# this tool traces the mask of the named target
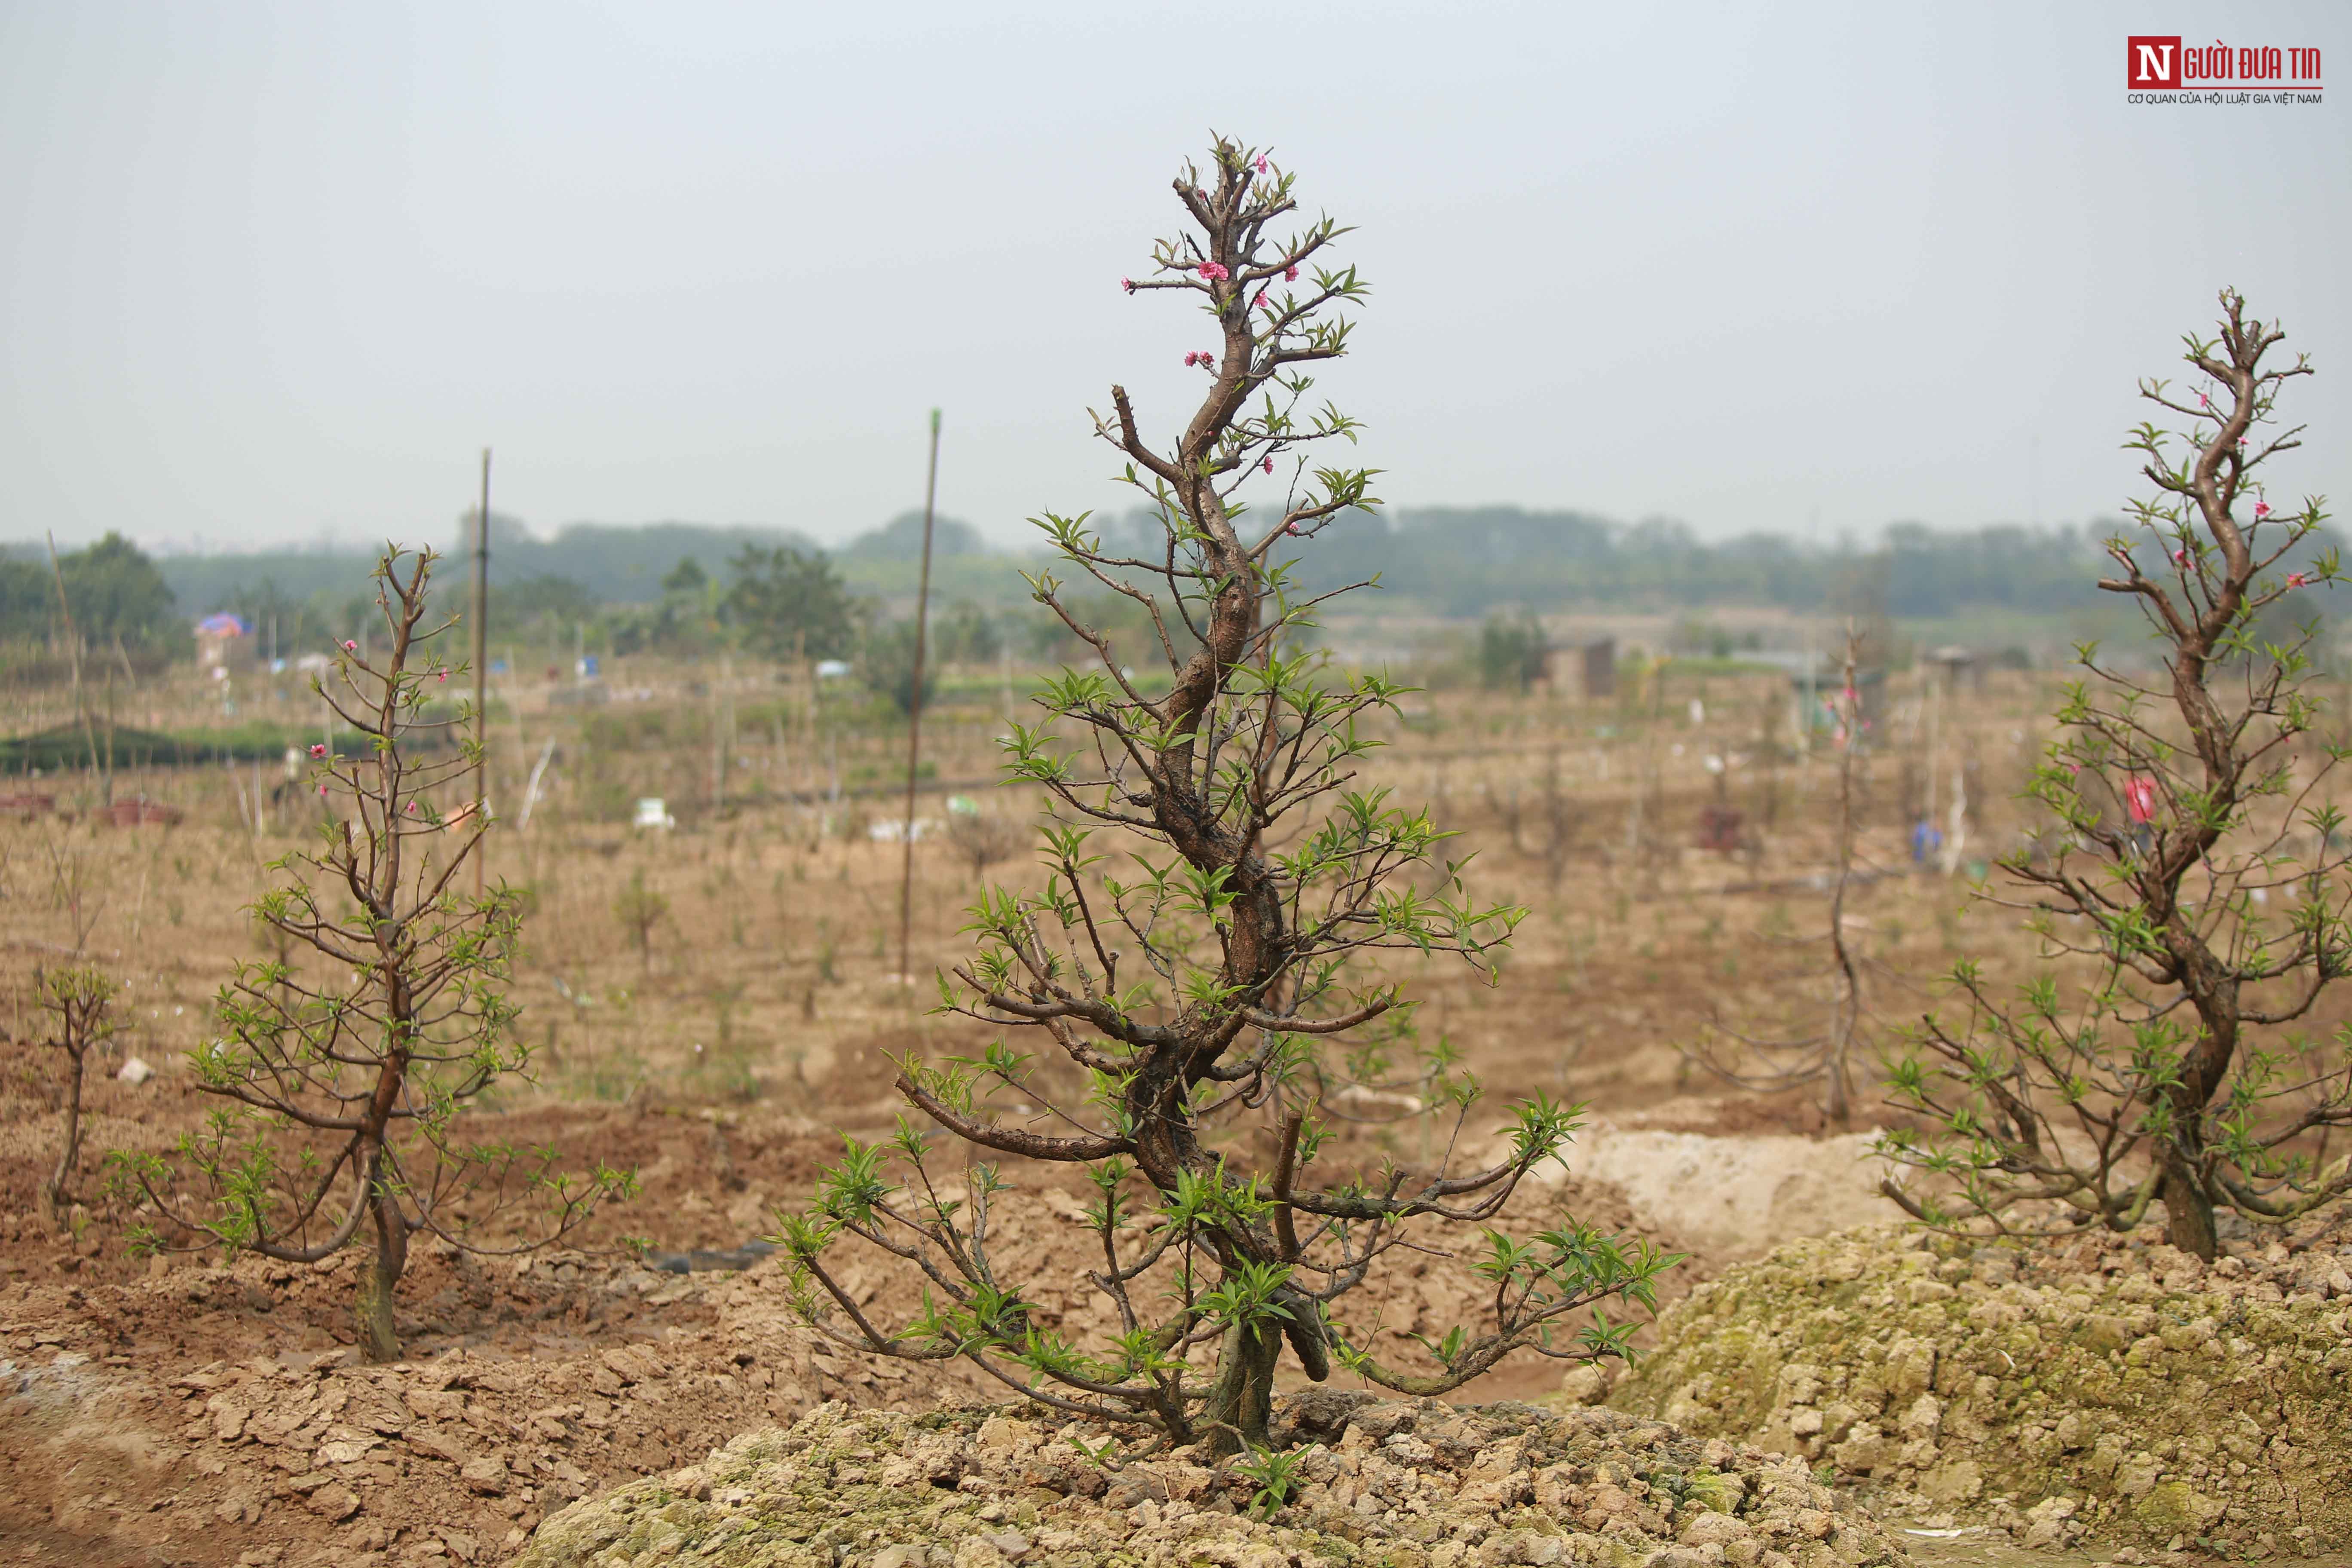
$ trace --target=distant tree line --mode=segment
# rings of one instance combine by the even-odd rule
[[[551,539],[539,539],[520,521],[492,510],[490,534],[490,581],[499,593],[538,581],[562,579],[590,605],[657,603],[663,596],[662,580],[679,559],[693,559],[709,576],[719,574],[730,558],[746,545],[815,547],[811,540],[784,529],[753,525],[719,526],[682,522],[616,525],[588,522],[567,525]],[[239,595],[268,580],[289,604],[326,597],[339,606],[365,585],[374,557],[369,550],[289,549],[283,551],[169,556],[157,563],[184,607],[195,614],[231,607]],[[403,543],[435,542],[448,554],[436,588],[442,595],[465,593],[473,543],[471,514],[449,527],[417,531]]]
[[[1627,525],[1578,512],[1487,508],[1401,508],[1386,514],[1350,513],[1301,568],[1305,584],[1318,593],[1378,575],[1385,588],[1450,616],[1478,616],[1505,605],[1541,611],[1591,604],[1654,610],[1685,606],[1768,605],[1800,611],[1832,609],[1860,576],[1876,580],[1888,614],[1908,617],[1942,616],[1970,609],[2060,610],[2094,600],[2104,532],[2007,524],[1943,531],[1915,523],[1894,524],[1875,547],[1811,544],[1764,532],[1709,542],[1671,520]]]
[[[529,585],[562,582],[584,605],[658,605],[669,592],[663,584],[680,561],[692,561],[708,580],[719,580],[742,550],[788,548],[822,554],[814,542],[792,530],[762,525],[719,525],[670,521],[628,525],[583,522],[566,525],[549,540],[537,537],[520,521],[492,510],[490,534],[490,582],[500,595]],[[365,580],[373,557],[366,551],[289,550],[166,557],[158,563],[184,606],[200,614],[232,607],[267,581],[287,605],[327,596],[339,605]],[[903,515],[855,539],[832,557],[841,563],[879,566],[915,562],[920,547],[920,512]],[[437,589],[443,595],[465,591],[475,528],[470,514],[448,530],[440,545],[447,553]],[[934,558],[953,561],[990,554],[984,536],[966,521],[941,516],[935,526]]]
[[[188,641],[188,629],[176,611],[173,594],[152,562],[120,534],[110,532],[95,543],[60,554],[54,573],[45,547],[19,546],[0,552],[0,644],[61,643],[64,626],[58,590],[61,576],[74,629],[87,648],[100,652],[121,647],[126,654],[154,655]]]
[[[1622,524],[1585,512],[1500,507],[1408,507],[1342,516],[1298,570],[1301,587],[1318,594],[1377,576],[1388,595],[1446,617],[1496,621],[1496,647],[1479,652],[1482,665],[1524,667],[1528,616],[1589,606],[1652,611],[1748,606],[1925,619],[1990,610],[2046,615],[2096,604],[2106,529],[1999,525],[1954,531],[1898,522],[1872,542],[1809,543],[1761,532],[1711,542],[1671,520]],[[867,659],[896,668],[912,663],[907,619],[921,540],[920,513],[903,514],[830,555],[799,534],[753,526],[573,524],[548,542],[495,512],[490,534],[495,638],[557,652],[658,650],[690,658],[731,649],[757,657]],[[330,645],[369,612],[362,555],[299,552],[149,559],[111,534],[61,562],[82,634],[94,647],[120,637],[130,650],[186,647],[187,622],[217,609],[243,614],[286,651]],[[992,662],[1008,643],[1024,657],[1058,657],[1058,625],[1034,614],[1012,554],[993,552],[971,524],[941,517],[935,531],[932,659],[945,665]],[[0,641],[50,637],[58,605],[44,549],[0,546]],[[1141,512],[1095,519],[1108,550],[1165,540],[1153,517]],[[1108,606],[1105,625],[1126,642],[1144,636]],[[464,595],[466,573],[448,572],[441,592]]]

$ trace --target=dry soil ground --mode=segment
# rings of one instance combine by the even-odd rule
[[[350,1352],[350,1265],[306,1270],[205,1252],[133,1260],[97,1176],[108,1151],[166,1147],[207,1110],[181,1058],[210,1027],[210,1000],[236,960],[269,950],[243,910],[301,829],[299,803],[254,823],[222,772],[118,779],[187,812],[177,827],[116,830],[52,816],[0,823],[0,1555],[55,1563],[497,1562],[553,1506],[618,1479],[688,1462],[736,1432],[835,1397],[908,1407],[990,1394],[970,1374],[918,1373],[829,1352],[785,1312],[774,1264],[679,1275],[646,1268],[642,1255],[731,1248],[763,1232],[851,1132],[881,1133],[896,1113],[889,1056],[977,1044],[978,1026],[918,1012],[896,972],[898,845],[873,837],[895,807],[855,793],[861,775],[887,776],[889,736],[830,735],[786,721],[735,733],[723,808],[710,805],[709,742],[537,710],[500,745],[492,789],[513,800],[544,735],[564,742],[530,828],[501,829],[491,869],[529,890],[527,949],[513,981],[539,1082],[500,1090],[468,1126],[636,1168],[643,1195],[601,1215],[563,1250],[514,1265],[420,1251],[400,1294],[404,1363],[369,1368]],[[1721,679],[1687,718],[1682,690],[1649,716],[1524,702],[1422,701],[1373,768],[1478,849],[1477,890],[1532,911],[1496,987],[1444,963],[1407,964],[1424,1037],[1450,1040],[1498,1101],[1538,1090],[1592,1105],[1570,1175],[1523,1199],[1521,1222],[1567,1210],[1690,1251],[1668,1295],[1783,1238],[1884,1216],[1861,1146],[1880,1112],[1867,1097],[1855,1131],[1827,1128],[1807,1088],[1772,1096],[1727,1089],[1681,1048],[1717,1027],[1771,1037],[1811,1033],[1823,1012],[1831,762],[1782,757],[1760,742],[1782,710],[1779,688]],[[1932,997],[1932,975],[1964,952],[2022,975],[2034,955],[2009,913],[1965,907],[1962,881],[1914,866],[1906,840],[1931,755],[1920,711],[1891,714],[1864,795],[1864,873],[1848,900],[1846,935],[1870,960],[1872,1008],[1885,1029]],[[56,1068],[32,994],[35,969],[79,958],[102,963],[125,987],[110,1072],[135,1055],[154,1076],[95,1081],[78,1233],[44,1230],[33,1199],[60,1129]],[[2031,818],[2016,803],[2046,695],[2019,683],[1941,712],[1934,768],[1968,784],[1971,858],[2008,846]],[[1024,1170],[1008,1234],[1045,1310],[1087,1321],[1069,1173]],[[917,845],[913,969],[950,959],[974,869],[929,836]],[[1035,803],[988,786],[990,721],[949,717],[936,735],[937,783],[919,810],[943,822],[950,790],[1013,819]],[[1444,1327],[1471,1289],[1458,1262],[1434,1257],[1385,1281],[1373,1310],[1391,1336]],[[1413,1160],[1437,1134],[1416,1115],[1351,1127],[1342,1153]],[[642,834],[609,819],[612,800],[663,792],[682,826]],[[1739,807],[1745,844],[1730,854],[1693,846],[1706,805]],[[1507,1367],[1461,1398],[1548,1394],[1554,1368]],[[614,910],[634,879],[667,903],[640,944]],[[905,1284],[877,1268],[858,1289],[887,1300]],[[988,875],[1031,879],[1023,855]],[[52,781],[70,806],[87,781]]]

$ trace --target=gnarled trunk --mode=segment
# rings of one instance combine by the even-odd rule
[[[2205,1111],[2226,1082],[2241,1037],[2240,984],[2200,940],[2180,967],[2200,1024],[2200,1037],[2184,1058],[2179,1082],[2166,1096],[2174,1131],[2156,1151],[2164,1175],[2159,1198],[2166,1207],[2168,1239],[2172,1246],[2210,1263],[2219,1252],[2215,1208],[2201,1171]]]
[[[1283,1341],[1278,1322],[1270,1321],[1253,1327],[1233,1326],[1224,1335],[1219,1377],[1202,1418],[1213,1455],[1220,1457],[1239,1452],[1245,1447],[1260,1450],[1272,1447],[1268,1431],[1275,1370]]]
[[[2159,1197],[2166,1209],[2168,1240],[2172,1246],[2210,1263],[2218,1253],[2218,1237],[2214,1205],[2197,1177],[2189,1152],[2175,1142],[2163,1144],[2158,1156],[2165,1173]]]

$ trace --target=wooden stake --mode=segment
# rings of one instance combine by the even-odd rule
[[[929,420],[929,447],[910,701],[909,738],[905,821],[902,840],[902,881],[900,905],[899,972],[913,994],[914,980],[910,968],[911,882],[926,643],[928,594],[931,563],[936,482],[941,411],[933,409]]]
[[[1862,1005],[1860,971],[1843,936],[1843,911],[1851,879],[1855,848],[1853,785],[1854,754],[1861,737],[1862,715],[1857,670],[1860,637],[1851,617],[1847,622],[1843,684],[1839,701],[1842,728],[1839,763],[1839,812],[1836,844],[1838,868],[1830,908],[1830,941],[1836,969],[1832,1014],[1823,1048],[1824,1112],[1841,1131],[1851,1122],[1849,1058],[1857,1034]]]
[[[478,753],[475,768],[475,798],[477,810],[486,812],[487,784],[486,775],[487,643],[489,494],[492,451],[482,449],[480,493],[473,577],[473,660],[475,668],[475,733]],[[475,889],[478,899],[485,890],[486,844],[476,845]]]

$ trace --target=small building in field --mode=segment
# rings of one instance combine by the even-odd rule
[[[1540,672],[1536,679],[1542,689],[1559,697],[1579,694],[1586,700],[1610,700],[1615,696],[1619,643],[1613,636],[1606,636],[1578,645],[1546,645],[1540,652]]]
[[[1799,718],[1798,729],[1819,732],[1834,732],[1840,722],[1834,701],[1842,693],[1843,670],[1825,667],[1789,676],[1792,701]],[[1855,674],[1855,700],[1865,732],[1875,728],[1888,710],[1887,673],[1882,669],[1862,669]]]
[[[1618,653],[1616,637],[1604,637],[1586,643],[1581,650],[1581,683],[1583,695],[1588,700],[1609,700],[1615,696]]]
[[[236,664],[250,660],[252,626],[244,617],[229,612],[217,612],[198,621],[194,629],[196,647],[196,661],[200,669],[226,670]]]
[[[1934,648],[1924,656],[1925,661],[1939,674],[1946,690],[1980,692],[1983,688],[1984,662],[1972,648],[1954,645]]]

